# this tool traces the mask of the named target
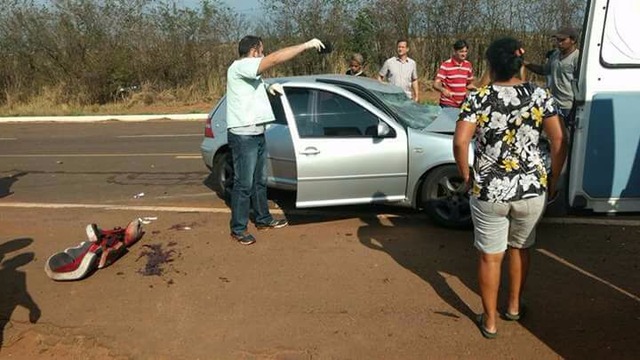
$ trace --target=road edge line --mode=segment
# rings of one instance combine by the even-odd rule
[[[133,122],[137,122],[157,120],[199,121],[206,120],[208,113],[194,113],[192,114],[158,114],[136,115],[96,115],[74,116],[26,116],[0,117],[0,123],[20,123],[31,122],[54,123],[78,123],[99,122],[110,121]]]

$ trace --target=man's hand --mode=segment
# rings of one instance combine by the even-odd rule
[[[319,53],[323,48],[324,50],[325,46],[319,39],[315,38],[313,39],[308,41],[304,43],[305,50],[306,49],[308,49],[315,48]]]
[[[278,83],[273,83],[267,89],[270,94],[274,96],[277,95],[284,95],[284,91],[282,85]]]

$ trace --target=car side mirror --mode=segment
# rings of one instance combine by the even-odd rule
[[[395,137],[396,135],[394,129],[393,129],[385,122],[381,120],[378,120],[377,130],[376,137],[382,138],[386,138]]]

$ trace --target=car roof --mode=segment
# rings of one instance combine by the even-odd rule
[[[315,75],[296,76],[265,79],[266,82],[270,83],[275,82],[279,83],[296,82],[311,82],[330,83],[334,84],[339,83],[347,85],[356,85],[374,91],[389,93],[396,93],[403,92],[401,88],[376,79],[358,76],[335,74],[319,74]]]

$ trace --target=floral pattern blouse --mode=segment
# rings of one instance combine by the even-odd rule
[[[474,139],[475,155],[473,170],[473,183],[471,194],[480,200],[492,202],[508,202],[538,196],[545,193],[547,186],[547,172],[543,158],[545,152],[541,150],[543,120],[558,113],[557,106],[548,90],[529,83],[510,86],[488,85],[469,94],[461,107],[461,111],[458,121],[465,121],[477,124]]]

